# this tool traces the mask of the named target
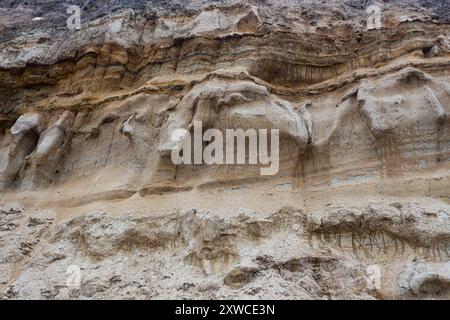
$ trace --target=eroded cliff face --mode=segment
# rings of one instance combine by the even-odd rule
[[[157,299],[165,298],[382,299],[450,298],[450,40],[444,1],[390,1],[382,4],[382,29],[367,30],[366,1],[265,1],[190,1],[102,1],[73,3],[82,6],[82,29],[71,31],[66,26],[66,4],[59,0],[26,5],[23,1],[2,1],[0,9],[0,296],[9,299],[120,298]],[[172,132],[180,128],[191,129],[194,121],[202,121],[205,129],[280,129],[280,169],[275,176],[260,176],[260,165],[174,165],[170,157]],[[80,288],[66,286],[68,266],[81,268]]]

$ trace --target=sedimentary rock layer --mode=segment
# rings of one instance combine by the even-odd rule
[[[382,5],[382,29],[367,30],[366,6],[359,1],[264,1],[230,1],[206,2],[113,1],[108,12],[105,3],[83,4],[81,30],[69,30],[66,25],[66,5],[61,1],[27,5],[19,1],[0,4],[0,293],[2,298],[49,299],[78,298],[214,298],[335,299],[450,298],[450,44],[448,24],[440,3],[393,1]],[[280,129],[280,168],[275,176],[260,175],[263,164],[174,164],[169,154],[177,144],[170,139],[177,128],[191,131],[198,120],[206,129]],[[82,276],[79,288],[66,286],[68,266],[79,266]],[[372,270],[379,272],[381,285],[374,284]]]

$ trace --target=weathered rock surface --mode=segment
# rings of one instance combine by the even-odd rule
[[[56,0],[37,3],[29,1],[2,1],[0,9],[0,299],[161,299],[165,298],[368,299],[450,299],[450,48],[447,1],[389,1],[382,4],[382,29],[366,29],[368,1],[231,1],[72,1],[82,7],[82,29],[70,31],[66,25],[67,2]],[[260,176],[260,165],[173,165],[168,154],[178,144],[170,139],[177,128],[191,130],[197,120],[203,122],[203,129],[280,129],[280,168],[275,176]],[[80,270],[80,286],[67,285],[73,270]]]

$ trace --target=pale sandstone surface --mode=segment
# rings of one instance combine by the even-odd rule
[[[382,3],[382,30],[366,30],[368,1],[115,1],[97,1],[84,7],[82,30],[70,31],[65,26],[66,2],[56,0],[27,4],[23,1],[0,1],[0,297],[4,299],[162,299],[166,298],[373,299],[450,299],[450,40],[446,1],[390,1]],[[276,176],[260,176],[260,165],[173,165],[170,158],[172,132],[178,128],[192,129],[194,121],[202,121],[205,128],[280,129],[280,170]],[[81,288],[66,287],[67,269],[71,264],[81,267]],[[380,267],[381,284],[374,289],[367,280],[372,266]]]

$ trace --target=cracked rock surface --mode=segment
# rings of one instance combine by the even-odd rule
[[[324,2],[312,0],[133,1],[129,0],[70,1],[81,8],[81,30],[68,30],[65,0],[37,1],[0,1],[0,299],[450,299],[450,50],[448,1],[383,1],[381,29],[368,30],[366,9],[372,1],[340,0]],[[199,120],[205,129],[280,129],[279,171],[274,175],[260,175],[264,165],[218,164],[173,165],[170,152],[184,142],[170,140],[177,128],[191,131]]]

